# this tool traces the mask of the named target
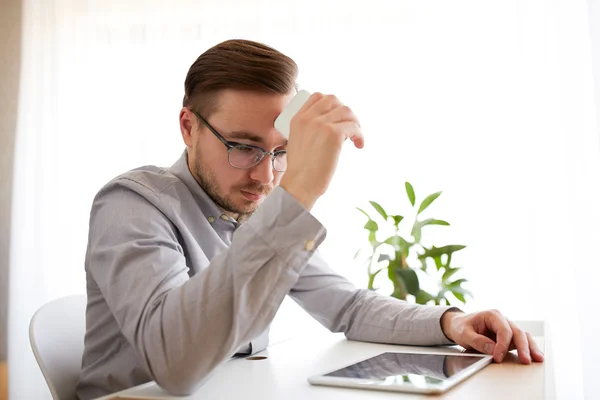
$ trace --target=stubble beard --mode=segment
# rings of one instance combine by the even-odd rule
[[[261,203],[243,199],[243,205],[237,204],[231,199],[221,194],[216,175],[214,171],[198,162],[195,169],[196,180],[200,186],[217,205],[225,211],[239,215],[238,219],[246,219],[256,211]],[[244,185],[234,188],[237,190],[244,190],[253,193],[259,193],[267,196],[273,190],[272,186],[264,185],[251,181]]]

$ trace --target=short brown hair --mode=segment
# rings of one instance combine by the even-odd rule
[[[233,89],[250,90],[282,94],[287,94],[295,88],[298,69],[296,64],[291,58],[272,48],[263,44],[247,40],[236,39],[223,42],[209,49],[198,57],[189,69],[185,82],[185,95],[183,101],[183,106],[194,110],[206,118],[214,111],[217,105],[217,93],[223,89]]]

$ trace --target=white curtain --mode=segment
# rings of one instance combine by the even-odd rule
[[[457,259],[476,297],[464,309],[498,308],[514,319],[547,319],[551,322],[557,398],[583,399],[582,348],[587,338],[579,325],[590,309],[578,289],[586,282],[591,253],[597,233],[598,211],[599,149],[595,115],[587,8],[585,0],[426,1],[295,1],[281,0],[127,1],[25,0],[22,75],[15,168],[10,286],[9,358],[11,399],[50,398],[29,348],[26,326],[35,310],[49,299],[85,291],[84,261],[89,208],[96,191],[115,175],[143,164],[170,165],[184,148],[176,125],[186,71],[200,53],[222,40],[239,37],[262,41],[292,56],[300,66],[299,84],[308,90],[335,93],[357,112],[367,136],[367,146],[362,152],[347,147],[330,190],[314,211],[330,232],[321,250],[332,266],[362,287],[366,286],[365,268],[353,261],[354,250],[364,244],[363,218],[354,208],[375,200],[397,213],[407,211],[402,182],[411,181],[420,197],[441,189],[445,192],[428,211],[434,217],[449,220],[454,226],[430,231],[432,241],[463,243],[469,246]],[[286,302],[286,325],[296,332],[305,326],[302,313]]]

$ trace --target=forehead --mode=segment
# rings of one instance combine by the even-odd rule
[[[218,94],[216,110],[211,114],[210,122],[219,127],[230,140],[240,139],[244,138],[244,133],[252,142],[272,144],[282,142],[283,138],[273,125],[275,120],[296,93],[292,92],[284,95],[271,93],[227,89]]]
[[[213,117],[216,119],[226,119],[232,122],[238,121],[250,121],[259,122],[259,120],[272,124],[276,118],[294,96],[294,91],[284,95],[280,94],[260,92],[245,90],[226,89],[217,94],[217,105]]]

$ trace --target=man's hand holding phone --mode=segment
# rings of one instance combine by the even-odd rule
[[[364,139],[358,119],[349,107],[344,105],[336,96],[319,93],[313,93],[306,101],[295,115],[291,117],[287,150],[287,170],[281,181],[280,185],[300,202],[307,210],[311,210],[318,198],[325,193],[336,169],[342,146],[346,139],[350,139],[358,149],[363,148],[364,144]],[[290,106],[294,107],[292,99]]]

